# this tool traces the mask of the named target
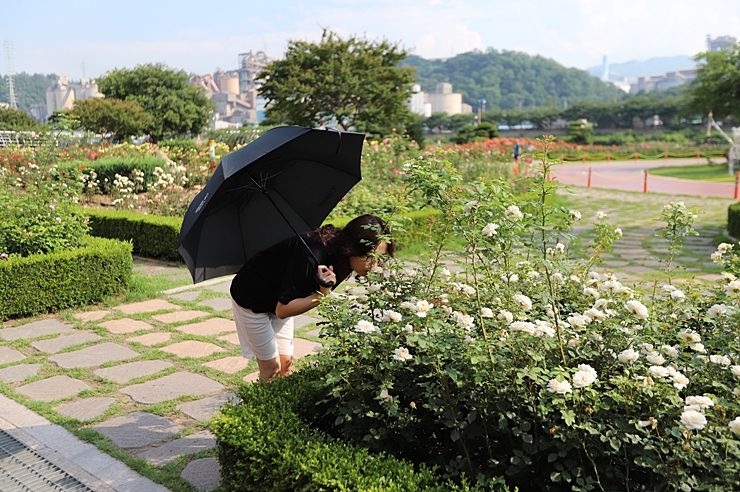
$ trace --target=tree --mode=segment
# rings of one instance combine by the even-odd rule
[[[473,125],[471,124],[465,125],[459,129],[457,134],[452,139],[455,143],[462,144],[471,142],[477,140],[485,140],[495,138],[499,136],[497,129],[493,124],[487,122],[483,122],[479,125]]]
[[[345,130],[352,128],[372,133],[387,134],[395,128],[412,124],[414,120],[406,105],[414,79],[413,68],[399,68],[398,64],[408,55],[405,51],[387,41],[375,42],[353,36],[345,41],[335,33],[324,29],[320,43],[289,41],[285,59],[272,62],[259,76],[265,80],[258,93],[267,100],[266,117],[273,123],[282,123],[306,126],[319,126],[335,122]]]
[[[79,122],[79,126],[89,131],[120,141],[134,135],[139,135],[145,132],[153,123],[153,118],[138,105],[132,102],[111,98],[91,98],[75,102],[74,108],[69,112]]]
[[[740,120],[740,45],[735,45],[732,50],[712,51],[698,54],[694,59],[698,62],[705,61],[698,65],[697,76],[688,90],[691,108],[705,115],[711,110],[714,118],[718,120],[730,116]]]
[[[39,129],[39,123],[26,113],[20,110],[9,108],[7,109],[0,109],[0,130],[9,131],[31,131]]]
[[[118,69],[108,72],[97,81],[100,92],[107,97],[135,103],[151,116],[152,120],[146,131],[155,142],[163,138],[177,138],[199,133],[208,125],[214,108],[212,102],[203,95],[203,89],[189,83],[187,74],[183,70],[177,71],[169,68],[162,64],[147,64],[138,66],[133,69]]]

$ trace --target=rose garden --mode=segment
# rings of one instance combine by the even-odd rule
[[[222,381],[238,396],[202,425],[214,433],[218,446],[197,456],[218,456],[223,490],[672,490],[733,490],[740,482],[740,260],[737,242],[740,210],[732,205],[728,218],[729,238],[714,238],[715,249],[702,260],[715,277],[701,279],[681,261],[701,219],[701,211],[673,198],[651,212],[660,223],[653,240],[663,245],[651,275],[627,278],[605,262],[626,231],[607,213],[590,205],[574,208],[566,190],[549,176],[563,154],[583,149],[547,137],[532,142],[531,166],[514,169],[509,161],[513,142],[503,139],[423,148],[400,136],[365,142],[362,181],[343,199],[327,221],[340,224],[359,213],[372,212],[388,220],[400,248],[399,259],[384,258],[368,277],[321,302],[317,353],[300,361],[298,373],[270,384],[243,383],[247,368]],[[220,157],[246,143],[220,142],[211,148],[179,140],[167,145],[54,145],[0,149],[0,318],[7,329],[31,322],[158,297],[163,289],[192,284],[188,278],[167,282],[132,273],[132,258],[155,258],[182,267],[174,247],[183,212],[213,172]],[[91,428],[105,419],[137,410],[121,397],[107,414],[87,420],[62,418],[53,406],[85,398],[85,393],[38,405],[17,391],[18,384],[2,382],[2,393],[118,457],[114,448]],[[167,475],[172,470],[143,466],[138,458],[124,458],[141,473],[176,490],[193,490]],[[104,381],[80,372],[97,396],[110,394]],[[184,397],[154,409],[156,415],[173,416]],[[41,372],[23,382],[40,380],[59,371],[44,361]],[[1,342],[31,358],[33,346]],[[193,373],[210,373],[195,361],[187,367]],[[69,351],[99,343],[90,341],[64,349]],[[0,363],[0,371],[19,362]]]

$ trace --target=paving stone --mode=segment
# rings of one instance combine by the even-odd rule
[[[114,343],[107,342],[78,350],[52,356],[47,359],[50,362],[54,363],[63,368],[77,368],[98,366],[106,362],[129,359],[138,356],[138,353],[130,349]]]
[[[79,320],[85,322],[92,321],[96,321],[101,319],[111,312],[110,310],[98,310],[94,311],[90,311],[82,312],[74,314],[74,317]]]
[[[15,350],[8,347],[0,346],[0,364],[4,364],[8,363],[17,362],[24,359],[26,357],[19,351]]]
[[[122,334],[131,333],[142,330],[150,330],[154,328],[152,325],[143,321],[126,318],[121,318],[123,319],[112,320],[101,323],[98,324],[114,334]]]
[[[156,466],[164,466],[180,456],[193,454],[216,447],[216,438],[212,432],[205,430],[163,444],[153,449],[137,454],[136,456],[145,460]]]
[[[28,339],[55,334],[70,333],[75,331],[73,326],[59,321],[55,319],[47,319],[15,327],[2,329],[0,331],[0,338],[9,341],[21,339]]]
[[[182,273],[183,271],[182,269],[174,267],[163,267],[159,267],[136,270],[140,273],[151,276],[167,274],[173,274]]]
[[[11,366],[0,370],[0,380],[6,383],[20,382],[32,376],[36,375],[42,366],[41,364],[18,364],[20,365]]]
[[[233,374],[246,368],[250,361],[240,356],[231,356],[233,357],[228,357],[211,361],[203,364],[203,365],[220,371],[229,374]]]
[[[653,268],[646,267],[642,266],[637,265],[633,266],[630,266],[623,268],[629,272],[636,273],[646,273],[653,272],[656,270]]]
[[[167,333],[157,332],[138,336],[127,339],[128,342],[133,342],[140,343],[146,346],[151,346],[168,341],[169,341],[172,335],[171,333]]]
[[[169,297],[184,301],[193,301],[197,299],[200,295],[202,291],[196,291],[184,292],[171,295]]]
[[[153,299],[151,300],[127,304],[116,307],[116,309],[126,314],[143,313],[164,310],[181,309],[181,307],[177,305],[161,299]]]
[[[121,384],[127,383],[133,379],[154,374],[168,368],[173,367],[172,363],[166,361],[156,360],[148,360],[122,364],[117,366],[100,369],[93,371],[95,375],[112,381]]]
[[[318,343],[311,341],[299,338],[294,338],[294,359],[301,358],[315,353],[314,349]]]
[[[220,293],[230,293],[231,283],[231,281],[227,281],[229,282],[225,282],[206,287],[207,290],[209,290]]]
[[[152,316],[152,319],[166,324],[171,323],[191,320],[200,317],[206,316],[211,313],[197,310],[185,310],[183,311],[177,311],[170,313],[161,314]]]
[[[319,328],[306,332],[306,335],[314,337],[319,337],[320,335],[320,328]],[[609,264],[615,263],[613,262],[609,262]]]
[[[659,261],[655,260],[640,260],[642,261],[638,261],[634,262],[636,263],[643,266],[656,267],[664,267],[664,264]]]
[[[723,278],[721,274],[713,274],[709,273],[711,274],[707,274],[701,275],[696,277],[696,279],[703,281],[712,282],[719,280]]]
[[[192,340],[188,340],[163,347],[160,350],[173,354],[181,358],[190,357],[197,358],[204,357],[216,352],[223,352],[226,350],[217,345],[210,343]]]
[[[176,408],[183,412],[186,415],[197,421],[209,421],[213,415],[214,412],[231,399],[232,401],[236,400],[236,395],[233,393],[226,393],[224,394],[218,395],[180,404]]]
[[[230,298],[212,298],[198,303],[199,306],[207,306],[212,308],[216,311],[232,310],[233,308]]]
[[[74,418],[81,421],[87,421],[92,420],[105,413],[110,406],[116,402],[116,398],[104,397],[92,397],[65,404],[55,408],[56,412],[62,415]]]
[[[17,388],[15,390],[33,400],[48,402],[76,395],[82,391],[88,389],[92,388],[82,381],[66,376],[61,375],[37,381]]]
[[[176,329],[185,333],[193,335],[207,336],[211,336],[226,332],[232,332],[236,331],[236,326],[234,320],[219,317],[215,317],[201,322],[178,326]]]
[[[304,326],[314,323],[318,322],[321,320],[308,316],[303,315],[299,315],[294,318],[294,328],[297,329],[301,328]]]
[[[92,341],[99,340],[103,338],[96,334],[87,332],[77,334],[59,337],[52,339],[38,341],[31,343],[31,346],[42,352],[51,353],[56,353],[68,347]]]
[[[134,412],[127,415],[111,419],[93,426],[92,429],[110,438],[115,446],[126,449],[144,447],[160,442],[173,436],[182,431],[181,427],[169,419],[146,412]]]
[[[219,486],[220,482],[220,474],[221,468],[217,458],[203,458],[190,462],[183,470],[180,476],[189,482],[200,492],[211,492]]]
[[[155,380],[122,388],[119,392],[129,395],[138,403],[152,404],[176,398],[185,395],[204,395],[221,391],[225,388],[223,385],[204,376],[187,372],[179,372]]]
[[[218,337],[219,340],[223,340],[235,345],[240,345],[240,344],[237,333],[232,333],[230,334]]]
[[[614,260],[610,260],[605,262],[604,261],[604,266],[607,267],[623,267],[629,264],[631,262],[625,261]],[[314,336],[318,336],[318,334]]]
[[[259,371],[257,371],[252,373],[248,374],[241,379],[246,382],[251,382],[253,383],[258,381],[259,379]]]

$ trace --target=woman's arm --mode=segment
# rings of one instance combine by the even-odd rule
[[[306,297],[293,299],[287,304],[278,302],[276,306],[275,313],[279,319],[283,319],[305,313],[318,305],[319,301],[322,297],[331,294],[331,287],[326,287],[320,286],[318,291]],[[332,282],[333,285],[336,285],[336,277],[331,266],[327,267],[321,264],[318,268],[318,272],[322,279]]]

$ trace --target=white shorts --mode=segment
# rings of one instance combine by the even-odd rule
[[[292,316],[282,320],[272,313],[256,313],[237,304],[232,297],[232,303],[236,326],[243,357],[251,359],[255,357],[259,360],[270,360],[275,358],[279,355],[292,356],[294,352],[294,321]]]

